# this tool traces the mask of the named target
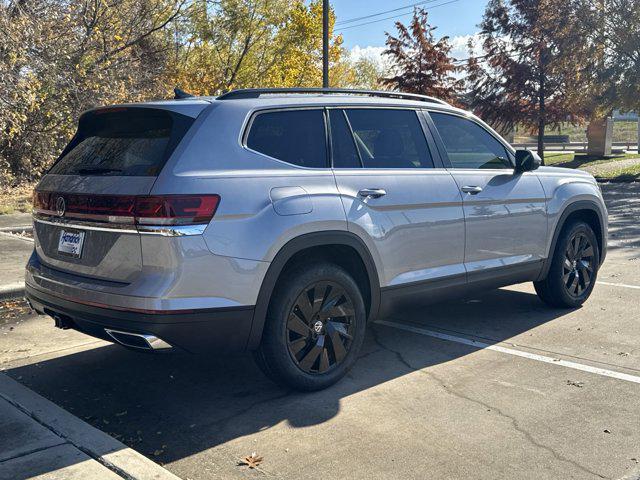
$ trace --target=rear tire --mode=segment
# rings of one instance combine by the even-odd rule
[[[328,262],[319,262],[309,265],[301,264],[286,272],[273,295],[269,306],[261,343],[254,357],[262,371],[278,384],[298,390],[311,391],[323,389],[335,383],[343,377],[354,364],[364,339],[366,324],[366,312],[362,295],[355,281],[344,269]]]
[[[576,221],[564,226],[557,241],[550,267],[546,279],[533,283],[539,298],[552,307],[563,308],[575,308],[581,306],[589,297],[595,285],[599,263],[599,249],[596,236],[591,227],[582,221]]]

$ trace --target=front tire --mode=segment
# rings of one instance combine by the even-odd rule
[[[599,248],[595,234],[589,225],[581,221],[577,221],[569,224],[564,227],[558,239],[549,271],[545,279],[534,283],[535,290],[540,298],[550,306],[561,308],[575,308],[581,306],[589,297],[595,285],[599,263]]]
[[[354,364],[364,339],[366,324],[366,312],[362,295],[353,278],[343,269],[336,265],[325,262],[318,262],[310,265],[301,264],[286,272],[285,277],[278,285],[270,303],[261,343],[254,356],[259,366],[272,380],[284,386],[304,391],[311,391],[323,389],[335,383],[343,377]]]

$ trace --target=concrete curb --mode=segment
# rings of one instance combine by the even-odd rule
[[[24,297],[25,293],[25,287],[23,282],[0,286],[0,301],[7,300],[11,300]]]
[[[4,374],[0,372],[0,396],[8,402],[60,437],[64,439],[89,456],[127,480],[181,480],[177,476],[103,432],[93,427]]]
[[[13,233],[28,232],[32,232],[33,230],[33,226],[31,225],[23,225],[25,226],[20,226],[0,227],[0,232],[5,233]]]

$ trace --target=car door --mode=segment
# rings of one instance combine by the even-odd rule
[[[452,177],[442,165],[433,143],[430,149],[428,143],[434,141],[425,135],[426,125],[421,113],[414,110],[374,108],[328,109],[334,173],[350,229],[365,241],[381,266],[380,278],[381,286],[390,289],[447,278],[464,283],[464,224],[461,195]]]
[[[442,112],[430,111],[431,126],[437,132],[436,139],[451,172],[463,196],[466,233],[465,264],[470,282],[482,279],[484,274],[495,275],[500,268],[517,273],[518,269],[535,269],[545,256],[544,248],[547,231],[545,192],[535,172],[514,173],[513,158],[503,143],[484,126],[471,117]]]

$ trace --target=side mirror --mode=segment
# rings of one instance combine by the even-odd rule
[[[529,150],[525,149],[520,149],[515,151],[515,172],[517,173],[535,170],[541,165],[541,160],[539,156],[535,153]]]

